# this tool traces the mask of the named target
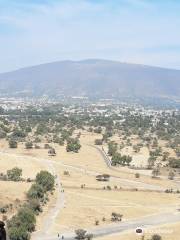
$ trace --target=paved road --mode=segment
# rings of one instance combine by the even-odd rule
[[[110,158],[107,156],[105,152],[98,147],[93,145],[88,144],[88,146],[89,146],[96,149],[100,154],[105,162],[108,168],[114,170],[112,171],[116,171],[117,170],[112,167]]]
[[[162,213],[157,215],[153,215],[135,220],[127,221],[118,223],[110,224],[105,226],[88,229],[87,230],[88,233],[92,233],[95,238],[97,237],[109,235],[117,233],[124,233],[122,232],[127,231],[131,230],[135,232],[135,229],[139,227],[146,229],[152,227],[157,226],[157,229],[159,229],[159,226],[164,224],[168,224],[175,223],[180,221],[180,214],[179,212],[176,212],[172,213]],[[69,233],[61,233],[61,237],[62,235],[64,236],[66,240],[71,240],[75,239],[75,235],[73,232]],[[47,236],[42,240],[55,240],[59,238],[55,235],[53,236]],[[40,240],[43,238],[38,238],[35,240]]]

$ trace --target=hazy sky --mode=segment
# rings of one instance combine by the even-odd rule
[[[21,67],[60,60],[77,60],[89,58],[102,58],[129,62],[154,65],[180,69],[180,0],[0,0],[0,72],[8,71]]]

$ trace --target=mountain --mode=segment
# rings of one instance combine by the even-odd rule
[[[44,94],[52,96],[60,95],[62,94],[70,96],[85,96],[107,98],[118,97],[171,97],[180,98],[180,70],[175,70],[149,66],[111,61],[103,60],[97,60],[74,61],[64,61],[42,64],[37,66],[29,67],[6,73],[0,74],[0,94],[16,95],[21,94],[27,94],[40,96]]]

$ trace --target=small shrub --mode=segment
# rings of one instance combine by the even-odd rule
[[[9,148],[17,148],[18,144],[16,143],[18,142],[12,139],[10,139],[9,142]]]
[[[135,173],[135,178],[140,178],[140,174],[139,173]]]
[[[33,143],[31,142],[26,142],[25,144],[25,148],[28,149],[32,149],[33,147]]]
[[[7,176],[9,180],[16,181],[20,181],[21,179],[22,173],[22,169],[16,167],[10,170],[7,170]]]
[[[75,238],[75,239],[82,240],[86,238],[86,233],[87,231],[83,229],[79,229],[75,230],[76,237]]]

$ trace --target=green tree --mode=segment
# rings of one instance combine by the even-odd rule
[[[28,199],[42,199],[44,196],[45,190],[44,192],[43,186],[40,185],[35,183],[35,184],[32,185],[27,194]]]
[[[54,176],[50,173],[47,171],[42,171],[36,175],[36,183],[42,186],[45,190],[46,191],[48,191],[53,190],[55,182]]]
[[[30,235],[27,231],[25,227],[23,225],[21,226],[15,227],[15,226],[8,229],[8,235],[10,240],[28,240],[30,239]]]
[[[128,167],[131,161],[132,161],[132,157],[124,155],[122,157],[120,153],[115,153],[112,157],[111,161],[112,159],[112,165],[115,166],[118,164],[123,166],[128,165]]]
[[[34,231],[36,222],[36,219],[34,213],[31,209],[27,207],[24,207],[20,209],[17,215],[18,218],[22,224],[27,230],[27,231],[31,232]]]
[[[108,153],[111,157],[112,156],[117,152],[117,144],[113,142],[109,142],[108,147]]]
[[[69,139],[67,143],[66,150],[68,152],[73,152],[78,153],[79,149],[81,148],[81,146],[78,140],[76,139],[71,139],[73,138]]]

